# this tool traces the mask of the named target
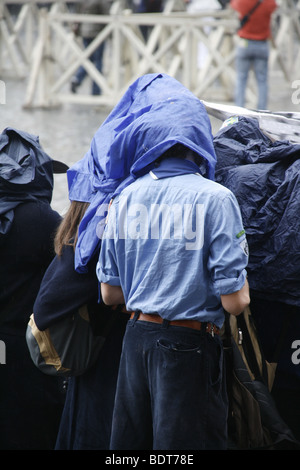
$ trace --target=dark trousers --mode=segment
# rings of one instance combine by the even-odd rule
[[[134,318],[128,322],[124,340],[120,366],[113,419],[111,446],[112,450],[156,449],[173,450],[194,449],[227,449],[227,398],[223,373],[223,349],[219,337],[187,328],[174,326],[169,326],[166,322],[161,325],[148,322],[138,321]]]

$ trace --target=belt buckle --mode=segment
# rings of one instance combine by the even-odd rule
[[[210,334],[211,334],[211,335],[213,338],[215,334],[214,331],[214,324],[212,323],[208,323],[206,327],[206,331]]]

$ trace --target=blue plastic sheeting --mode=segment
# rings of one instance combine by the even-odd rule
[[[217,156],[216,175],[216,181],[229,188],[236,196],[241,208],[242,216],[249,246],[249,264],[247,268],[250,288],[261,293],[264,298],[293,305],[300,306],[300,218],[299,211],[300,189],[300,144],[292,144],[286,140],[273,141],[261,131],[257,119],[242,117],[228,119],[229,125],[224,125],[214,138],[214,145]]]
[[[210,121],[204,106],[193,94],[174,78],[164,74],[148,74],[135,81],[129,88],[94,136],[89,150],[83,158],[68,170],[69,198],[73,200],[91,202],[79,228],[79,235],[75,255],[75,267],[78,272],[85,272],[88,268],[88,263],[100,245],[102,225],[105,220],[105,210],[111,198],[138,177],[153,168],[155,160],[164,152],[175,144],[180,143],[191,149],[204,158],[207,164],[207,177],[213,180],[216,161]]]

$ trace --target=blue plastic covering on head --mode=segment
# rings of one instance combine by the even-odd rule
[[[204,106],[198,98],[174,78],[164,74],[147,74],[136,80],[130,87],[95,134],[89,150],[83,158],[67,171],[70,200],[91,202],[79,227],[79,235],[75,255],[75,267],[78,272],[85,272],[89,261],[100,245],[102,230],[109,201],[125,187],[152,168],[156,159],[176,143],[181,143],[203,157],[207,163],[207,178],[214,179],[216,159],[213,144],[210,121]]]

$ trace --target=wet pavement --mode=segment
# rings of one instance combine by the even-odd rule
[[[6,105],[0,105],[0,131],[7,127],[13,127],[39,136],[41,147],[54,159],[61,160],[70,166],[83,157],[89,148],[92,139],[95,132],[107,116],[110,110],[106,109],[99,110],[93,107],[81,106],[72,104],[63,106],[59,108],[47,110],[43,109],[23,109],[24,100],[26,89],[26,85],[25,81],[13,80],[5,80],[6,86]],[[68,206],[69,202],[68,198],[66,176],[64,175],[55,175],[54,180],[54,188],[52,204],[53,208],[62,214]]]
[[[23,109],[25,99],[26,87],[26,80],[5,79],[6,91],[6,97],[5,104],[0,104],[0,131],[7,127],[13,127],[39,136],[42,147],[52,158],[63,161],[70,166],[83,157],[89,148],[93,135],[109,114],[110,109],[90,106],[86,105],[66,104],[59,108],[47,110],[43,109]],[[272,111],[285,111],[300,112],[300,106],[292,102],[293,88],[282,81],[281,77],[273,76],[270,84],[269,107]],[[52,207],[62,215],[69,205],[66,175],[55,175],[55,180]],[[222,123],[220,120],[211,117],[213,134],[219,129]]]

